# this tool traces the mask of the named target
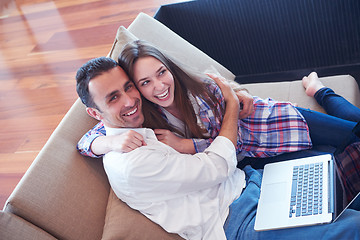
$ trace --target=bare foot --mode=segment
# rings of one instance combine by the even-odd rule
[[[309,96],[313,97],[318,90],[324,87],[325,87],[319,79],[317,74],[316,72],[312,72],[309,76],[306,77],[306,76],[302,79],[302,83],[305,89],[306,94]]]

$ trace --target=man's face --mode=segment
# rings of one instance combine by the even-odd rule
[[[120,67],[116,67],[90,80],[89,85],[89,90],[94,102],[99,109],[91,108],[87,108],[87,112],[96,119],[103,121],[106,126],[114,128],[140,128],[144,120],[144,117],[142,113],[142,103],[140,94],[133,83],[126,74]]]

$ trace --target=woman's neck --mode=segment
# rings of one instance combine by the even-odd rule
[[[177,105],[173,104],[171,106],[164,108],[166,110],[175,117],[182,121],[184,120],[184,117],[176,106]]]

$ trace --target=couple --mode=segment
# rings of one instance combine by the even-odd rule
[[[238,146],[237,132],[230,131],[238,126],[238,101],[225,83],[215,78],[216,81],[222,88],[226,102],[226,110],[222,120],[222,126],[218,136],[206,146],[204,152],[193,155],[184,155],[157,141],[154,132],[148,129],[137,129],[137,134],[141,135],[137,144],[144,147],[123,154],[114,152],[108,153],[104,159],[104,163],[111,184],[116,194],[132,207],[138,210],[170,232],[175,232],[187,239],[225,239],[224,230],[228,239],[236,239],[242,237],[249,238],[294,237],[293,234],[300,237],[309,236],[327,236],[327,238],[336,238],[350,236],[358,236],[357,227],[350,223],[359,222],[358,213],[350,210],[346,219],[329,225],[255,233],[253,229],[254,219],[261,180],[261,172],[245,167],[244,171],[236,169],[235,151],[234,146]],[[101,58],[90,61],[79,70],[77,77],[78,82],[77,89],[80,97],[87,106],[88,114],[104,122],[107,135],[118,134],[123,131],[122,127],[135,128],[140,127],[145,119],[142,113],[142,100],[137,90],[124,71],[111,59]],[[144,77],[136,66],[139,60],[134,62],[134,74],[127,69],[127,73],[134,79],[140,90],[148,85],[156,77],[152,75]],[[168,68],[161,66],[154,72],[159,76],[165,75]],[[170,94],[166,92],[157,96],[158,100],[171,98]],[[245,180],[247,188],[243,191]],[[155,59],[143,58],[150,61]]]
[[[192,73],[188,74],[166,56],[156,49],[140,41],[135,41],[124,48],[118,59],[121,67],[129,74],[144,97],[144,109],[145,121],[144,126],[154,129],[160,140],[182,153],[194,153],[203,151],[217,135],[219,131],[224,104],[221,93],[215,84],[200,82],[205,76],[196,76]],[[329,107],[336,110],[334,114],[337,118],[300,108],[295,108],[291,103],[284,103],[261,99],[237,92],[244,107],[239,116],[237,150],[238,158],[249,157],[270,157],[286,152],[293,152],[309,148],[313,145],[329,145],[336,148],[343,142],[344,133],[351,132],[357,121],[360,121],[360,111],[356,108],[355,117],[341,112],[343,108]],[[110,151],[128,151],[142,145],[141,138],[120,136],[104,137],[105,133],[102,121],[80,140],[78,147],[82,154],[93,157],[98,157]],[[336,96],[328,89],[315,96],[323,102],[326,109],[327,100],[336,98],[338,102],[343,99]],[[316,73],[312,73],[307,79],[308,85],[312,86],[311,82],[318,79]],[[279,120],[274,123],[273,119]]]

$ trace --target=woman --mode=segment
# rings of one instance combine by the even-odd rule
[[[119,57],[119,64],[133,80],[145,99],[144,104],[145,126],[154,129],[160,141],[165,143],[184,153],[202,152],[217,135],[220,128],[224,104],[223,97],[218,87],[210,80],[185,70],[154,47],[142,41],[136,41],[125,46]],[[316,145],[330,145],[335,147],[339,146],[344,138],[344,133],[350,133],[356,123],[309,110],[294,107],[291,103],[277,102],[270,99],[264,100],[254,97],[254,112],[248,117],[239,121],[237,151],[239,158],[248,157],[265,157],[274,156],[286,152],[291,152],[310,148],[312,142]],[[78,146],[83,155],[96,156],[91,152],[90,147],[97,155],[105,153],[113,148],[100,148],[100,152],[93,149],[110,141],[106,137],[98,138],[97,137],[105,135],[101,122],[81,139]],[[141,139],[131,136],[137,143],[133,148],[142,144]],[[308,133],[310,129],[311,141]],[[97,141],[92,142],[96,137]],[[124,147],[121,151],[126,151]]]

